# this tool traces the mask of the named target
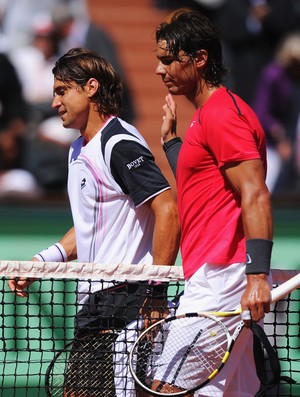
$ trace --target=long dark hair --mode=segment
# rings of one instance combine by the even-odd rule
[[[73,81],[83,88],[87,83],[90,78],[95,78],[99,83],[99,88],[96,94],[91,99],[97,107],[99,114],[107,116],[112,115],[119,115],[121,110],[122,100],[121,102],[122,89],[122,85],[120,77],[115,71],[110,63],[109,63],[102,57],[95,52],[82,48],[75,48],[70,50],[64,55],[58,59],[52,71],[56,79],[68,84]]]
[[[214,86],[219,86],[222,82],[223,78],[227,75],[227,70],[223,63],[222,54],[221,36],[216,26],[204,15],[195,11],[180,10],[174,13],[170,22],[163,22],[156,30],[156,42],[165,40],[167,44],[167,49],[175,59],[179,59],[179,53],[181,49],[183,51],[192,58],[201,50],[207,50],[208,58],[204,74],[204,78],[206,82]]]

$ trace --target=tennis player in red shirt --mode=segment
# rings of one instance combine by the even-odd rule
[[[178,193],[178,206],[182,231],[181,250],[185,280],[185,290],[179,305],[178,314],[195,311],[227,311],[242,307],[246,326],[242,333],[232,354],[230,361],[211,383],[197,392],[197,396],[252,397],[259,388],[259,381],[256,375],[252,352],[252,334],[249,330],[251,314],[252,321],[259,322],[270,309],[270,282],[269,277],[273,232],[270,194],[265,183],[266,171],[266,149],[265,134],[255,113],[243,100],[224,86],[223,81],[227,71],[223,64],[221,39],[217,28],[203,15],[193,11],[180,11],[174,14],[171,20],[160,25],[156,30],[157,60],[156,74],[160,76],[169,93],[166,98],[162,128],[162,144],[176,178]],[[185,96],[196,109],[182,141],[176,134],[176,105],[173,98],[178,95]],[[229,318],[227,325],[234,330],[236,325]],[[159,382],[159,370],[156,377]]]

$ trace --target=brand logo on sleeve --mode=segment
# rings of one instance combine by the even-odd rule
[[[129,170],[139,168],[142,164],[143,166],[143,164],[145,160],[144,161],[144,156],[141,156],[136,159],[132,161],[131,162],[126,164],[126,165]]]

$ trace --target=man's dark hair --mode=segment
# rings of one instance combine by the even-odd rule
[[[99,88],[96,94],[90,100],[94,102],[98,109],[99,114],[107,116],[112,115],[119,115],[121,110],[121,105],[122,85],[120,77],[115,71],[110,63],[109,63],[102,57],[95,52],[82,48],[75,48],[70,50],[64,55],[58,59],[52,71],[55,78],[67,84],[74,82],[83,88],[86,85],[90,78],[95,78],[99,83]]]
[[[200,50],[204,50],[208,53],[208,58],[204,74],[204,78],[206,82],[214,86],[220,85],[227,72],[222,59],[222,51],[221,36],[219,31],[215,25],[204,15],[195,11],[178,10],[174,14],[169,22],[164,22],[156,29],[156,42],[165,40],[167,44],[167,49],[174,58],[179,60],[179,53],[181,49],[183,51],[193,59]]]

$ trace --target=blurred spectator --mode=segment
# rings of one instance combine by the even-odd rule
[[[51,14],[54,8],[57,4],[64,3],[68,4],[75,3],[77,8],[81,8],[85,7],[85,0],[0,0],[0,15],[2,15],[1,32],[2,39],[5,43],[7,51],[14,50],[17,48],[31,44],[32,20],[35,15],[45,13]]]
[[[25,137],[27,119],[26,118],[26,112],[27,108],[22,96],[22,88],[15,70],[7,55],[0,52],[0,197],[16,196],[21,197],[25,196],[30,197],[37,197],[40,193],[35,180],[28,171],[26,165],[26,135]]]
[[[296,129],[300,111],[300,98],[299,94],[300,82],[300,31],[286,35],[280,43],[278,47],[273,60],[264,67],[259,77],[254,104],[254,108],[258,116],[267,135],[268,153],[268,167],[267,184],[271,192],[285,188],[293,175],[293,165],[292,160],[294,157],[292,148],[296,138]]]
[[[84,47],[97,52],[111,63],[115,69],[123,78],[124,90],[123,105],[124,103],[124,112],[120,115],[128,122],[133,123],[136,115],[133,99],[123,68],[119,59],[118,52],[114,42],[104,30],[99,26],[90,21],[86,0],[0,0],[0,33],[4,46],[9,53],[14,52],[16,48],[32,45],[32,21],[36,15],[53,15],[53,19],[60,40],[59,49],[59,55],[66,53],[70,48],[79,47]]]
[[[10,57],[19,76],[22,86],[22,91],[25,99],[30,106],[31,120],[36,124],[51,115],[55,114],[51,108],[53,85],[53,80],[52,69],[58,54],[58,42],[55,30],[50,17],[46,14],[36,14],[33,19],[31,35],[31,42],[27,45],[18,48],[10,52]]]
[[[70,4],[63,3],[59,4],[54,8],[53,19],[59,38],[60,54],[65,54],[70,48],[82,47],[96,52],[109,61],[122,78],[123,84],[123,111],[120,117],[130,123],[134,123],[136,115],[133,98],[123,69],[119,58],[116,46],[110,37],[102,28],[91,21],[87,13],[83,9],[79,10],[76,5],[71,2]]]
[[[1,169],[8,169],[20,167],[22,162],[22,142],[25,130],[26,110],[25,103],[22,97],[22,89],[14,68],[8,58],[4,53],[0,53],[0,131],[1,135],[0,146],[1,153],[0,160]]]
[[[253,98],[258,76],[263,66],[270,61],[273,57],[276,46],[282,37],[299,26],[299,0],[226,0],[223,5],[218,11],[215,21],[219,28],[223,37],[225,54],[225,60],[231,71],[231,78],[230,85],[232,89],[251,105],[253,105]]]
[[[43,193],[65,194],[67,175],[67,159],[69,143],[78,136],[78,132],[70,131],[66,132],[56,119],[52,119],[54,113],[51,107],[53,86],[52,68],[56,59],[59,55],[56,37],[53,27],[51,16],[56,5],[61,3],[76,4],[77,9],[85,10],[85,0],[0,0],[0,44],[2,51],[5,51],[17,71],[18,77],[22,85],[22,93],[27,105],[27,117],[26,129],[23,133],[23,139],[26,145],[22,145],[22,173],[11,173],[8,178],[2,178],[1,188],[8,185],[9,177],[15,181],[14,186],[18,186],[20,180],[25,180],[25,167],[38,183]],[[28,178],[26,178],[28,189],[30,184]]]
[[[72,131],[66,131],[61,125],[60,119],[51,107],[53,96],[53,79],[52,68],[59,55],[58,50],[58,40],[51,16],[44,13],[34,15],[32,26],[32,40],[30,44],[17,48],[10,53],[10,57],[15,66],[22,84],[24,98],[27,102],[29,111],[27,158],[27,167],[35,176],[41,187],[45,190],[47,194],[65,194],[67,175],[67,160],[69,145],[78,136],[78,132]]]

